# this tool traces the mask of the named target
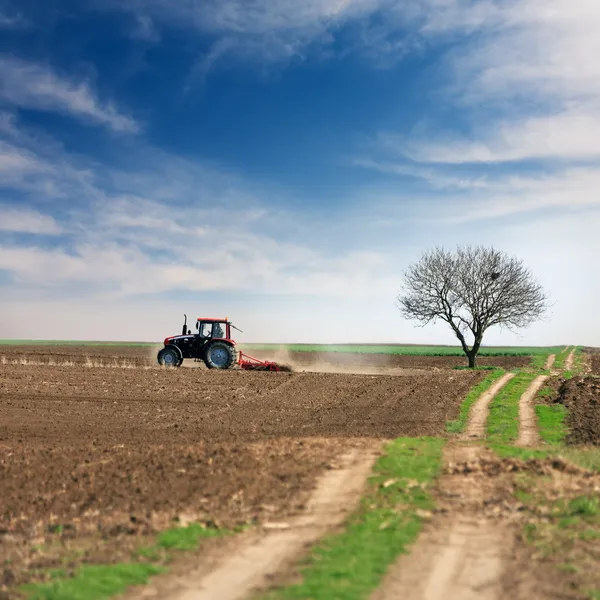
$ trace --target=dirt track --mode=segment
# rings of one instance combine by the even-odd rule
[[[281,518],[298,513],[315,485],[316,478],[342,453],[392,436],[442,433],[446,420],[457,417],[459,403],[467,392],[485,373],[445,371],[400,377],[348,375],[223,372],[189,369],[178,370],[19,366],[0,365],[0,482],[0,561],[10,560],[16,583],[29,579],[32,565],[38,568],[62,565],[60,552],[42,553],[39,545],[80,548],[72,563],[126,559],[137,537],[167,527],[178,516],[223,526]]]

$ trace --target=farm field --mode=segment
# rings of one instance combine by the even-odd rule
[[[277,344],[239,343],[239,347],[245,350],[252,351],[258,350],[273,352],[279,351],[298,352],[386,354],[421,356],[462,356],[463,352],[460,346],[454,345],[383,344]],[[61,347],[92,348],[105,347],[114,348],[146,348],[160,346],[160,342],[120,342],[98,341],[54,340],[34,340],[0,339],[0,346],[24,346],[28,347],[45,346],[55,349]],[[563,347],[523,347],[519,346],[505,347],[497,347],[485,346],[480,349],[480,356],[526,356],[559,352]]]
[[[282,363],[289,364],[299,370],[354,372],[380,374],[401,374],[406,369],[452,368],[466,365],[465,354],[398,354],[372,353],[364,351],[368,346],[355,347],[354,351],[345,352],[308,350],[289,350],[285,348],[266,349],[262,348],[252,349],[241,345],[240,348],[258,358],[275,360]],[[156,365],[156,354],[163,345],[79,345],[73,344],[57,346],[43,345],[8,345],[4,346],[0,344],[0,364],[22,364],[64,366],[80,365],[90,367],[96,366],[117,367],[151,367]],[[482,366],[496,366],[506,368],[515,368],[525,366],[531,362],[530,354],[522,354],[506,355],[500,354],[481,356],[477,362]],[[186,361],[185,366],[199,366],[192,361]]]
[[[584,585],[600,591],[600,580],[580,577],[580,553],[555,536],[547,516],[556,502],[592,502],[589,519],[570,518],[559,527],[575,527],[573,535],[600,536],[600,509],[592,503],[600,477],[576,465],[600,469],[600,422],[598,418],[600,353],[576,354],[573,348],[557,348],[557,367],[542,369],[548,356],[483,356],[479,363],[502,367],[505,371],[454,370],[465,363],[463,357],[256,349],[251,354],[293,365],[294,373],[211,371],[204,368],[161,369],[153,363],[157,346],[98,345],[17,345],[0,348],[0,567],[0,598],[27,598],[20,585],[52,581],[58,572],[67,579],[82,566],[129,563],[143,547],[151,547],[153,560],[134,558],[150,569],[164,559],[155,556],[155,539],[173,539],[172,528],[191,523],[203,524],[191,534],[209,536],[198,552],[174,564],[176,574],[126,595],[127,600],[151,598],[180,599],[169,586],[199,567],[207,573],[231,551],[234,560],[248,539],[253,543],[269,538],[268,527],[303,521],[323,479],[344,469],[349,457],[380,456],[378,478],[364,523],[372,523],[374,547],[361,540],[351,557],[332,564],[330,577],[321,574],[313,585],[309,571],[306,587],[285,587],[300,578],[292,566],[266,584],[283,586],[267,599],[338,597],[335,584],[356,575],[344,565],[355,560],[377,571],[377,560],[387,561],[385,543],[414,537],[424,528],[414,548],[391,564],[376,598],[395,598],[412,589],[411,600],[422,600],[447,569],[443,557],[458,526],[466,555],[483,555],[479,567],[463,580],[475,581],[481,568],[506,589],[537,590],[537,598],[559,598]],[[531,397],[534,430],[521,448],[516,435],[524,424],[523,397],[539,378],[546,380]],[[47,583],[49,591],[31,597],[39,600],[87,598],[90,590],[67,592]],[[398,471],[388,474],[385,452],[391,442],[400,450]],[[451,600],[467,597],[472,588],[456,579],[446,591]],[[422,496],[420,479],[440,477],[429,495]],[[332,497],[336,513],[344,517],[342,485]],[[574,571],[561,573],[561,552],[570,554]],[[596,542],[586,538],[586,560],[593,560]],[[343,556],[350,541],[342,538],[332,556]],[[369,598],[359,585],[347,598]],[[237,567],[224,568],[220,587]],[[390,514],[388,493],[399,494]],[[504,599],[499,586],[489,599]],[[547,555],[546,542],[561,550]],[[229,542],[219,536],[236,531]],[[182,544],[189,552],[198,542]],[[410,487],[395,491],[401,480]],[[432,512],[434,498],[440,512]],[[259,594],[251,600],[268,600]]]
[[[182,514],[226,528],[294,515],[302,508],[318,477],[342,452],[401,436],[442,435],[447,420],[457,418],[460,402],[470,388],[485,376],[480,372],[414,370],[404,377],[311,373],[276,373],[216,372],[203,369],[161,369],[84,367],[72,347],[70,356],[59,348],[41,356],[54,357],[55,365],[0,364],[0,401],[3,409],[0,424],[0,564],[10,564],[12,587],[38,577],[41,570],[82,563],[114,561],[129,553],[140,537],[167,528]],[[101,356],[135,358],[134,350],[102,350]],[[68,357],[72,366],[57,366]]]

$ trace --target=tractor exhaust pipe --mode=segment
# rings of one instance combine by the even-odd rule
[[[184,314],[184,323],[182,329],[182,335],[186,335],[187,333],[187,316],[188,315]]]

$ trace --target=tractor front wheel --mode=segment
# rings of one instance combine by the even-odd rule
[[[159,365],[167,367],[178,367],[182,364],[183,360],[180,352],[176,348],[170,347],[165,347],[159,351],[157,358]]]
[[[232,345],[221,341],[215,341],[210,344],[206,350],[204,361],[208,369],[228,369],[236,362],[236,350]]]

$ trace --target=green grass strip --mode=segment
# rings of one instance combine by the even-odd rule
[[[23,586],[22,591],[27,591],[29,600],[103,600],[124,591],[127,587],[146,583],[149,577],[164,572],[162,568],[154,565],[141,563],[131,563],[127,564],[103,565],[88,565],[80,567],[74,577],[69,579],[56,578],[53,582]]]
[[[519,419],[519,400],[537,375],[537,373],[525,372],[520,372],[504,386],[492,401],[490,407],[487,422],[487,434],[490,445],[499,444],[512,444],[518,439]]]
[[[457,356],[466,357],[461,347],[457,346],[380,345],[372,344],[357,345],[347,344],[330,345],[308,344],[240,344],[240,348],[250,350],[284,350],[296,352],[326,352],[349,353],[362,353],[421,356]],[[549,355],[547,354],[558,352],[560,348],[530,347],[484,347],[479,351],[479,356],[527,356],[539,354]]]
[[[499,379],[504,375],[504,370],[498,369],[489,373],[481,382],[471,389],[462,403],[460,409],[459,415],[457,419],[446,422],[446,431],[449,433],[461,433],[465,430],[472,405],[476,402],[481,395],[486,391]]]
[[[303,581],[297,584],[273,590],[259,596],[265,600],[309,599],[314,600],[353,600],[366,599],[380,583],[388,567],[400,553],[406,552],[408,547],[416,538],[421,529],[424,513],[419,515],[419,510],[425,511],[433,509],[433,501],[428,487],[440,473],[444,440],[439,438],[399,438],[388,445],[384,456],[379,459],[374,468],[374,474],[369,483],[369,488],[358,509],[351,517],[344,532],[325,538],[314,548],[301,573]]]
[[[532,354],[531,365],[534,369],[544,370],[547,361],[549,356],[557,353],[553,352],[548,352],[546,353],[541,353],[533,355]]]
[[[239,348],[246,350],[284,350],[296,352],[328,352],[428,356],[465,356],[460,346],[434,346],[412,345],[374,344],[278,344],[240,343]],[[47,346],[82,346],[147,347],[162,343],[162,339],[155,342],[134,342],[79,340],[34,340],[0,339],[0,345]],[[546,355],[559,352],[561,348],[531,347],[485,347],[480,350],[479,356],[517,356]]]
[[[562,350],[556,355],[556,359],[553,368],[558,369],[563,369],[565,361],[573,349],[574,348],[570,346]]]
[[[535,411],[537,416],[538,429],[541,440],[545,443],[552,446],[561,446],[564,444],[568,431],[566,424],[566,419],[568,415],[567,409],[562,404],[551,404],[553,405],[540,404],[535,407]]]
[[[68,577],[63,570],[48,570],[49,581],[21,586],[20,591],[24,592],[28,600],[106,600],[122,593],[130,586],[145,584],[151,576],[167,572],[165,565],[171,560],[173,551],[188,551],[196,549],[204,539],[231,534],[235,531],[207,528],[200,524],[192,524],[188,526],[172,528],[160,533],[153,545],[141,547],[134,551],[132,557],[136,562],[107,565],[84,565],[77,568],[73,577]]]

